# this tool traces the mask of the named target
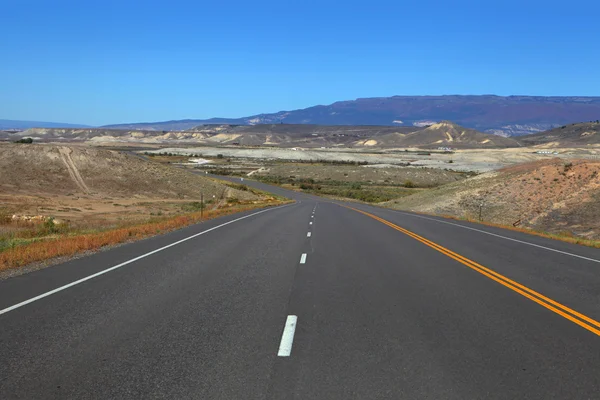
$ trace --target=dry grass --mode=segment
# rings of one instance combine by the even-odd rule
[[[391,208],[429,213],[478,220],[477,216],[481,213],[483,220],[511,228],[514,221],[521,221],[522,227],[557,237],[574,236],[579,237],[566,240],[581,243],[600,241],[600,162],[593,160],[574,160],[567,162],[555,159],[546,160],[509,167],[495,173],[486,174],[457,183],[442,186],[436,189],[425,191],[387,203]]]
[[[107,246],[141,239],[171,231],[199,222],[201,218],[200,211],[173,217],[167,217],[120,228],[85,234],[59,234],[53,237],[5,249],[0,254],[0,271],[21,267],[31,263],[43,261],[62,256],[71,256],[88,251],[94,251]],[[213,219],[222,216],[262,207],[284,204],[284,201],[270,201],[251,204],[239,205],[213,210],[204,211],[203,220]]]

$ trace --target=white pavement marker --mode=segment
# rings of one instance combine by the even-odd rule
[[[306,252],[305,254],[304,252],[301,257],[300,264],[305,264],[307,256]]]
[[[307,237],[311,237],[311,232],[308,232],[307,235]]]
[[[285,326],[282,336],[279,348],[278,356],[283,357],[289,357],[291,353],[295,331],[297,323],[297,316],[293,315],[288,315]]]

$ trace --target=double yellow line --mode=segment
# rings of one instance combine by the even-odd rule
[[[533,301],[589,331],[600,336],[600,322],[593,319],[570,308],[535,291],[490,269],[479,264],[448,249],[410,231],[379,217],[364,211],[350,207],[343,206],[372,218],[388,226],[409,236],[472,269]]]

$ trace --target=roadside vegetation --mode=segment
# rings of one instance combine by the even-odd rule
[[[271,198],[259,201],[245,202],[229,197],[221,207],[208,209],[211,199],[204,205],[199,202],[192,202],[182,205],[182,213],[178,215],[163,216],[159,215],[146,220],[113,226],[105,226],[73,227],[66,223],[58,224],[51,218],[37,224],[15,222],[7,215],[0,216],[0,271],[21,267],[31,263],[44,261],[63,256],[73,256],[83,252],[99,250],[104,247],[137,240],[164,233],[206,220],[243,211],[269,206],[284,204],[285,200]]]
[[[236,160],[225,165],[204,165],[196,168],[218,175],[246,177],[251,173],[249,179],[254,179],[266,183],[282,186],[289,189],[325,196],[349,199],[371,203],[383,202],[404,197],[425,189],[439,186],[445,183],[460,181],[475,174],[441,169],[404,167],[399,165],[389,166],[369,166],[366,162],[344,161],[337,161],[325,162],[321,161],[293,162],[275,161],[271,160],[263,162],[259,169],[255,164],[250,170],[246,169],[243,160]]]
[[[350,182],[327,179],[318,181],[314,179],[310,178],[285,177],[268,175],[258,175],[252,176],[260,181],[265,183],[278,185],[290,189],[318,195],[329,196],[337,198],[346,198],[371,203],[383,202],[410,195],[414,192],[416,186],[412,181],[408,180],[403,184],[376,184],[369,182]]]
[[[31,144],[33,143],[33,139],[31,138],[24,138],[17,140],[13,143],[26,144]]]
[[[534,231],[546,237],[596,247],[600,236],[600,189],[598,178],[600,174],[600,163],[595,160],[573,160],[566,162],[558,158],[515,165],[465,181],[444,185],[432,190],[424,191],[409,197],[395,199],[382,205],[392,208],[437,215],[490,224],[528,232]]]
[[[234,187],[157,161],[163,156],[151,157],[158,159],[150,161],[145,157],[133,156],[123,152],[90,147],[48,144],[41,143],[33,145],[7,143],[0,148],[0,172],[0,197],[0,271],[19,267],[34,262],[41,262],[60,256],[67,256],[169,231],[200,221],[239,211],[283,203],[283,199],[239,185]],[[165,156],[173,161],[175,157]]]

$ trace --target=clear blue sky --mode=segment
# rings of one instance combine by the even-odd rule
[[[469,94],[600,95],[600,6],[597,1],[486,1],[312,1],[226,1],[0,0],[0,118],[80,123],[93,125],[188,118],[235,117],[292,109],[362,97],[429,94]]]

